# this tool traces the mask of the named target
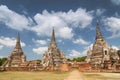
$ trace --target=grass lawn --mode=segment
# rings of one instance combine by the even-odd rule
[[[64,78],[68,76],[70,72],[0,72],[0,80],[64,80]]]
[[[83,75],[84,79],[85,80],[120,80],[120,73],[80,73]]]

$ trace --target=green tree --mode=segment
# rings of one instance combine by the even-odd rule
[[[68,58],[67,61],[72,61],[72,60]]]
[[[87,56],[83,56],[81,57],[73,58],[72,61],[77,61],[78,62],[85,61],[85,60]]]
[[[0,66],[2,66],[7,59],[8,58],[1,58],[0,61]]]

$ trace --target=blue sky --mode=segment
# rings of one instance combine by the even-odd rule
[[[86,55],[86,52],[89,47],[91,47],[94,42],[95,38],[96,20],[98,19],[99,23],[101,27],[101,31],[105,39],[108,43],[110,45],[117,49],[120,49],[120,0],[0,0],[0,57],[7,57],[12,51],[15,45],[17,34],[17,32],[20,32],[21,38],[21,42],[22,48],[24,52],[27,57],[27,60],[42,59],[42,55],[47,48],[50,42],[53,26],[55,30],[56,38],[57,46],[58,46],[60,50],[64,51],[66,55],[66,57],[70,58],[83,56]]]

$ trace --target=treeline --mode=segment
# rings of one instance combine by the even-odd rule
[[[7,59],[8,58],[0,58],[0,66],[2,66]]]
[[[71,59],[67,59],[67,61],[75,61],[80,62],[85,61],[85,60],[87,56],[82,56],[84,57],[79,57]],[[0,58],[0,66],[2,66],[7,59],[8,58]],[[42,62],[41,61],[41,60],[35,60],[36,61]],[[34,60],[33,60],[33,61],[34,61]]]
[[[85,61],[85,60],[87,56],[84,56],[75,58],[71,59],[67,59],[67,61],[75,61],[80,62]]]

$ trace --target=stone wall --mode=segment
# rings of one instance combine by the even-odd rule
[[[72,67],[71,64],[64,63],[60,65],[59,70],[63,72],[66,71],[70,71]]]
[[[79,72],[80,71],[87,71],[91,70],[91,67],[89,63],[82,63],[78,65]]]

